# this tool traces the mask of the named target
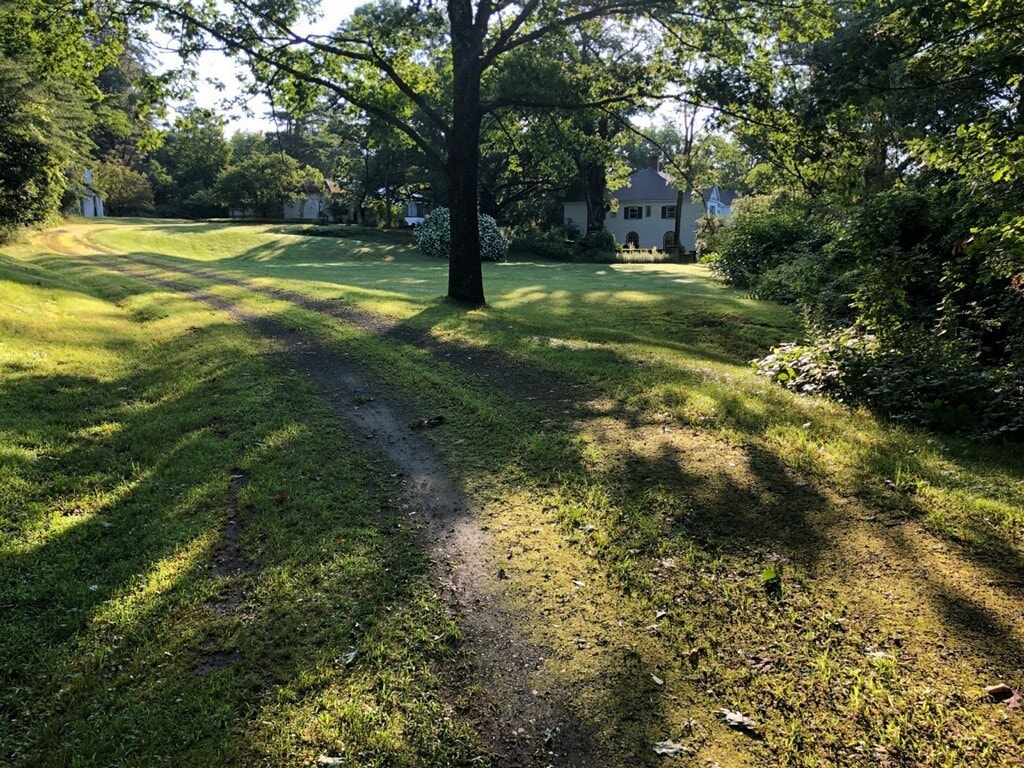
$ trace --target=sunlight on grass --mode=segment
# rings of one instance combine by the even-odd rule
[[[683,738],[703,757],[728,765],[997,766],[1022,740],[1019,723],[984,698],[989,677],[1023,685],[1015,666],[1024,639],[1014,622],[1021,610],[1024,474],[1020,446],[981,445],[881,422],[864,410],[783,390],[755,375],[748,362],[782,340],[799,338],[800,320],[783,307],[753,300],[714,282],[702,266],[548,264],[527,262],[483,265],[490,305],[469,312],[437,300],[445,291],[446,265],[359,231],[356,238],[303,237],[281,228],[133,222],[83,225],[71,232],[110,249],[136,251],[148,270],[205,288],[365,364],[413,413],[444,414],[446,425],[425,435],[443,453],[453,475],[481,504],[511,596],[529,618],[530,637],[555,650],[545,671],[552,682],[574,692],[574,705],[612,744]],[[458,629],[433,600],[408,530],[383,527],[362,512],[381,508],[379,482],[358,460],[350,473],[344,441],[303,412],[317,409],[254,363],[250,349],[209,313],[103,276],[105,258],[47,262],[60,278],[36,271],[7,296],[46,317],[66,323],[66,312],[107,314],[105,331],[71,337],[77,378],[52,390],[36,377],[57,370],[51,352],[68,337],[21,317],[27,333],[43,340],[5,351],[5,384],[70,409],[83,396],[84,426],[79,416],[32,438],[0,424],[0,501],[8,510],[45,453],[79,462],[81,477],[60,499],[86,498],[91,487],[104,496],[123,478],[139,478],[105,515],[145,517],[162,531],[154,556],[133,562],[114,594],[129,595],[176,552],[206,539],[226,515],[228,472],[232,466],[254,475],[235,500],[254,521],[237,542],[239,552],[263,564],[241,599],[246,622],[211,617],[200,606],[209,593],[229,587],[185,577],[180,598],[153,611],[174,619],[164,640],[183,661],[178,675],[193,680],[196,661],[209,651],[238,652],[240,672],[214,670],[191,696],[229,722],[239,708],[255,712],[223,740],[233,763],[262,760],[285,765],[297,755],[345,753],[354,763],[414,764],[442,743],[469,761],[473,737],[434,696],[434,662],[449,653]],[[764,738],[752,745],[708,716],[728,706],[757,716]],[[97,514],[39,550],[39,557],[61,547],[103,541]],[[253,699],[238,690],[257,678],[249,659],[272,660],[269,694]],[[135,385],[127,350],[176,374]],[[373,312],[378,324],[358,329],[323,313],[333,305]],[[118,308],[91,299],[79,307],[65,280],[89,280]],[[158,438],[145,427],[167,418],[175,437],[146,450]],[[99,457],[123,451],[117,479]],[[205,697],[224,685],[227,716]],[[51,520],[47,497],[31,500],[38,519]],[[211,278],[181,275],[177,267],[216,269]],[[12,516],[21,535],[39,521]],[[208,467],[200,478],[182,470],[189,462]]]
[[[72,231],[0,257],[0,327],[18,331],[0,344],[0,509],[0,673],[9,684],[0,694],[7,717],[2,762],[21,768],[147,764],[207,765],[309,764],[327,750],[411,764],[463,764],[479,753],[475,733],[435,695],[440,683],[434,671],[453,655],[458,633],[422,580],[423,559],[410,532],[376,513],[387,504],[379,471],[349,441],[302,379],[269,365],[262,355],[270,349],[220,313],[97,267],[84,255],[67,255],[78,243]],[[370,730],[294,738],[298,724],[324,709],[333,696],[379,714]],[[289,735],[255,739],[261,716],[279,722]],[[228,553],[240,570],[210,571]],[[239,466],[250,481],[243,489],[231,485]],[[349,667],[340,661],[355,644],[361,653]],[[203,229],[178,226],[194,237]]]
[[[217,533],[211,530],[199,537],[182,545],[172,554],[152,564],[147,572],[136,575],[130,583],[111,594],[93,613],[90,619],[93,626],[102,628],[104,632],[133,632],[156,608],[156,604],[162,596],[188,577],[209,559],[211,551],[217,539]],[[96,652],[102,653],[102,640]],[[84,645],[88,647],[89,642],[86,638]]]

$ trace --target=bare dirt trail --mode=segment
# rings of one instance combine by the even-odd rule
[[[815,533],[814,561],[803,564],[822,595],[832,589],[852,604],[851,619],[867,628],[914,627],[899,643],[901,659],[924,659],[937,676],[969,684],[1005,676],[1022,644],[1019,627],[990,622],[994,631],[972,634],[966,625],[980,618],[1021,616],[1021,591],[1003,585],[915,521],[834,492],[827,483],[790,472],[752,445],[728,445],[703,432],[637,423],[613,403],[594,403],[591,393],[556,386],[540,371],[509,368],[516,363],[498,349],[483,353],[439,341],[427,333],[329,301],[320,301],[204,268],[133,259],[94,248],[106,266],[188,295],[229,313],[290,354],[288,365],[307,374],[370,452],[402,479],[403,512],[423,523],[423,540],[434,561],[433,579],[465,634],[474,669],[466,684],[475,686],[473,719],[502,766],[611,766],[648,764],[653,742],[678,737],[681,713],[696,713],[707,732],[699,753],[704,765],[738,766],[749,762],[750,750],[708,722],[709,703],[682,683],[693,674],[673,667],[651,668],[650,663],[679,651],[665,644],[655,653],[643,644],[661,642],[642,624],[607,620],[625,614],[626,597],[597,574],[579,550],[559,551],[557,567],[529,537],[542,536],[532,500],[502,499],[500,516],[491,505],[473,506],[454,483],[437,453],[410,422],[435,414],[412,413],[354,359],[266,318],[250,315],[222,296],[195,288],[194,278],[229,285],[289,302],[430,353],[509,393],[529,392],[538,408],[558,413],[568,408],[584,433],[615,455],[631,455],[650,472],[690,495],[696,515],[724,505],[751,542],[771,524],[786,523],[787,528],[769,531],[782,553],[801,552],[804,533]],[[544,680],[556,665],[588,664],[600,682],[586,689]],[[620,701],[590,710],[610,713],[604,722],[579,720],[580,696],[608,695],[613,688]],[[640,739],[619,726],[631,718],[655,724]],[[562,627],[561,634],[538,631],[538,611]],[[719,485],[733,490],[715,499]],[[649,716],[661,707],[666,716]]]
[[[600,753],[589,726],[574,717],[572,703],[550,692],[540,696],[534,678],[552,652],[533,643],[520,632],[521,618],[505,597],[507,590],[494,550],[491,534],[480,523],[473,505],[456,486],[434,448],[412,427],[419,419],[353,359],[275,321],[248,312],[223,297],[166,277],[167,266],[105,259],[102,264],[121,273],[182,294],[227,313],[282,349],[289,367],[308,376],[369,455],[378,456],[391,475],[401,479],[399,508],[422,525],[422,539],[433,564],[432,579],[462,631],[473,668],[473,711],[468,714],[501,766],[518,767],[586,768],[613,764]],[[175,273],[213,280],[210,272],[175,269]]]

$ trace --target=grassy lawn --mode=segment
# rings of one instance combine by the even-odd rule
[[[303,380],[267,364],[268,348],[220,313],[67,258],[55,262],[45,249],[25,246],[0,254],[0,536],[0,671],[0,763],[5,766],[306,765],[322,754],[348,756],[356,765],[462,765],[477,754],[472,733],[438,702],[435,665],[453,657],[459,636],[424,582],[424,561],[408,530],[380,512],[389,505],[388,479],[341,434],[334,417]]]
[[[539,676],[551,690],[565,690],[618,764],[1010,766],[1024,748],[1021,713],[988,700],[983,687],[1001,681],[1024,688],[1024,457],[1019,447],[981,445],[909,431],[823,400],[795,396],[755,377],[747,362],[800,329],[790,312],[722,288],[698,265],[485,264],[488,307],[468,312],[442,303],[447,269],[394,239],[302,237],[287,227],[110,221],[67,228],[6,252],[0,262],[4,413],[0,414],[0,574],[5,622],[0,660],[7,680],[0,738],[15,765],[304,763],[319,754],[346,754],[354,765],[464,765],[480,754],[471,728],[443,705],[444,669],[457,661],[457,627],[441,613],[424,578],[425,564],[411,538],[375,513],[389,503],[386,481],[354,453],[324,407],[299,379],[267,366],[264,347],[217,313],[109,271],[124,253],[182,279],[179,269],[211,268],[254,289],[274,288],[375,313],[459,353],[498,351],[505,376],[482,380],[447,358],[223,280],[209,288],[359,358],[416,411],[445,414],[446,425],[429,433],[490,527],[525,634],[553,652]],[[210,578],[211,565],[225,546],[225,525],[235,512],[244,518],[236,549],[258,572]],[[581,392],[578,402],[552,412],[527,382]],[[721,724],[716,709],[742,711],[758,724],[755,736]],[[688,750],[664,759],[649,747],[668,738]]]

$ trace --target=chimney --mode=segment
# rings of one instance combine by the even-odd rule
[[[660,165],[659,163],[660,159],[659,155],[653,154],[649,156],[649,168],[656,172],[660,172]]]

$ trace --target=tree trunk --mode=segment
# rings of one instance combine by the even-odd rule
[[[605,170],[603,166],[597,163],[588,163],[582,174],[584,191],[587,208],[587,219],[585,236],[603,230],[606,211],[605,193],[606,181]]]
[[[448,11],[452,34],[453,80],[453,108],[451,130],[447,138],[447,159],[445,174],[449,189],[451,228],[448,299],[477,307],[485,303],[483,287],[478,214],[478,184],[480,160],[481,104],[481,37],[473,22],[471,0],[448,0]]]

